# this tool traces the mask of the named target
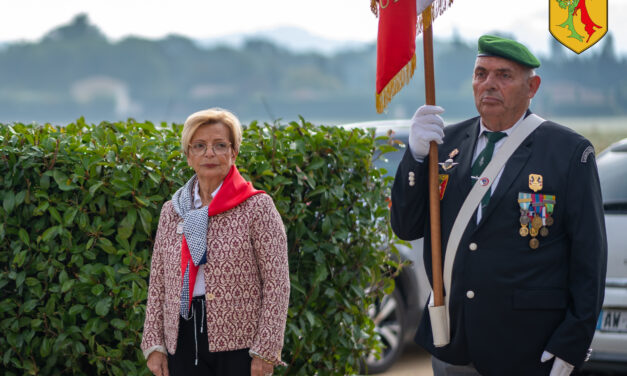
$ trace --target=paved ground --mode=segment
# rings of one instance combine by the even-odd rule
[[[433,376],[431,365],[431,358],[429,354],[415,344],[407,344],[401,357],[388,372],[379,375],[386,376]]]
[[[431,365],[431,356],[425,351],[416,345],[414,344],[407,344],[403,354],[390,370],[377,376],[433,376]],[[571,376],[611,376],[626,375],[623,373],[581,373],[577,372]]]

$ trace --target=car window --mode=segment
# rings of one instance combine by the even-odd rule
[[[394,145],[397,147],[397,151],[387,153],[380,157],[376,159],[374,163],[376,167],[381,168],[385,168],[387,171],[386,176],[390,176],[394,177],[396,173],[397,168],[401,161],[406,149],[407,140],[402,138],[396,137],[392,137],[400,141],[404,144],[402,145]]]
[[[627,211],[627,151],[613,152],[604,153],[600,155],[597,161],[604,205],[607,211]]]

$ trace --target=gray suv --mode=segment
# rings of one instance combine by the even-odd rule
[[[597,156],[597,160],[604,207],[608,246],[608,261],[604,303],[598,321],[596,330],[591,347],[593,350],[589,362],[585,363],[583,369],[584,373],[591,372],[600,372],[613,375],[627,375],[627,369],[627,137],[609,147]]]

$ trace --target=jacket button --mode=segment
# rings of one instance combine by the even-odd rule
[[[470,290],[469,289],[466,293],[467,298],[469,299],[473,299],[475,295],[474,291]]]
[[[476,251],[478,248],[477,244],[473,242],[469,244],[469,249],[472,251]]]
[[[215,295],[211,293],[206,293],[206,300],[212,301],[211,300],[215,299]]]

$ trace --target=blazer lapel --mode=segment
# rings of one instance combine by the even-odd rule
[[[469,126],[465,135],[458,146],[459,152],[457,160],[458,164],[451,175],[451,182],[456,181],[455,185],[461,198],[467,197],[472,187],[472,183],[470,173],[472,160],[479,130],[479,118],[470,126]]]
[[[481,220],[478,225],[479,228],[494,211],[500,201],[505,195],[517,177],[531,155],[532,151],[531,147],[533,142],[534,132],[520,145],[506,163],[502,174],[494,191],[490,198],[489,203],[482,214]]]

